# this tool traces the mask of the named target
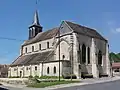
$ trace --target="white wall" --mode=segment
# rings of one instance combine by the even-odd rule
[[[46,63],[43,65],[44,69],[43,71],[43,75],[52,76],[59,76],[59,62],[53,62],[51,63]],[[60,73],[62,73],[62,63],[60,61]],[[55,75],[53,69],[54,71],[54,69],[54,65],[56,68],[56,73]],[[47,73],[47,69],[49,66],[49,71],[50,71],[48,75]]]
[[[11,69],[11,71],[10,71],[8,76],[10,76],[10,72],[11,74],[11,76],[20,76],[20,71],[22,71],[22,77],[27,77],[31,75],[34,76],[41,76],[42,72],[42,64],[41,63],[37,65],[21,66],[10,67]],[[52,62],[50,63],[44,63],[43,66],[43,75],[52,76],[59,76],[59,62]],[[60,68],[61,72],[60,72],[62,75],[62,64],[60,61]],[[47,69],[49,66],[49,74],[47,73]],[[56,73],[54,73],[54,67],[56,67]],[[27,66],[29,69],[31,66],[31,69],[26,70]],[[37,67],[37,70],[35,70],[35,66]],[[14,71],[14,68],[18,69]]]
[[[54,40],[53,38],[51,39],[50,39],[42,41],[28,45],[24,46],[23,49],[23,54],[26,55],[30,54],[37,53],[50,50],[53,48],[52,44]],[[49,48],[47,48],[47,42],[49,42]],[[39,44],[41,44],[41,50],[39,50]],[[34,52],[32,52],[32,46],[34,46]],[[25,48],[27,48],[27,53],[25,52]]]
[[[69,49],[70,51],[70,45],[65,41],[61,41],[60,44],[60,60],[70,60]],[[59,46],[58,44],[55,54],[55,60],[59,60]],[[66,58],[63,58],[63,54],[65,57]]]

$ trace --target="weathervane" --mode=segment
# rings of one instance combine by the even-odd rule
[[[36,0],[36,10],[38,7],[38,1],[40,0]]]

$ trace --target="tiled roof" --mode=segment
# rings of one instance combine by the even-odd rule
[[[49,54],[51,52],[42,52],[44,53],[39,53],[28,55],[18,57],[12,64],[13,65],[21,65],[32,64],[39,63],[45,60],[49,61],[54,59],[49,58],[47,60],[46,58]],[[64,21],[73,29],[74,32],[79,33],[85,35],[87,35],[94,38],[98,38],[106,41],[107,40],[103,38],[96,30],[88,28],[89,27],[82,26],[68,21]],[[49,39],[54,37],[58,32],[58,28],[54,28],[50,30],[47,30],[49,31],[39,33],[37,36],[29,40],[25,41],[25,44],[24,42],[23,46],[27,45],[41,41]]]
[[[74,22],[65,21],[73,30],[74,32],[79,33],[85,35],[87,35],[91,37],[98,38],[103,40],[107,40],[101,36],[96,30],[83,26],[82,26],[78,24],[72,23]]]
[[[68,21],[64,21],[73,29],[74,32],[79,33],[84,35],[88,35],[88,36],[101,39],[106,41],[106,39],[102,36],[95,30],[84,26],[82,26],[78,24],[73,23]],[[26,40],[23,45],[23,46],[27,45],[41,41],[53,38],[58,32],[58,28],[54,28],[52,29],[44,32],[38,33],[38,35],[37,36],[29,40]]]
[[[11,65],[11,66],[14,65],[26,65],[29,64],[27,65],[34,64],[38,64],[43,61],[48,61],[53,60],[53,53],[54,55],[53,51],[46,51],[48,52],[36,53],[34,54],[21,56],[16,59]]]
[[[23,45],[23,46],[27,45],[41,41],[53,38],[57,33],[58,32],[58,28],[54,28],[52,29],[44,32],[38,33],[38,35],[37,36],[29,40],[26,40]]]
[[[112,63],[112,68],[120,68],[120,63]]]

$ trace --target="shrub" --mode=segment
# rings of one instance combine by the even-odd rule
[[[8,78],[12,78],[10,75]]]
[[[20,78],[20,76],[9,76],[9,78]]]
[[[31,75],[27,78],[33,78],[33,76]]]
[[[72,79],[76,79],[77,78],[76,75],[72,74],[73,75],[68,74],[70,75],[63,75],[63,78],[66,79],[71,79],[71,75],[72,77]]]
[[[81,76],[81,78],[85,79],[86,78],[93,78],[93,75],[91,74],[82,73]]]
[[[36,78],[36,79],[40,77],[36,75],[36,76],[33,77]]]
[[[60,77],[56,76],[48,76],[44,75],[46,76],[41,76],[40,79],[58,79]],[[61,76],[60,78],[62,78]]]
[[[48,82],[35,83],[30,84],[26,87],[31,87],[42,88],[55,85],[65,84],[74,83],[78,83],[80,81],[68,81],[62,80],[60,81]]]
[[[106,74],[99,74],[100,79],[102,77],[108,77],[108,75]]]

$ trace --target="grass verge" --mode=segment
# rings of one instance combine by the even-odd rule
[[[63,81],[58,81],[50,82],[46,82],[34,83],[28,85],[28,87],[41,88],[42,88],[55,85],[63,84],[76,83],[81,82],[79,81],[67,81],[61,80]]]

